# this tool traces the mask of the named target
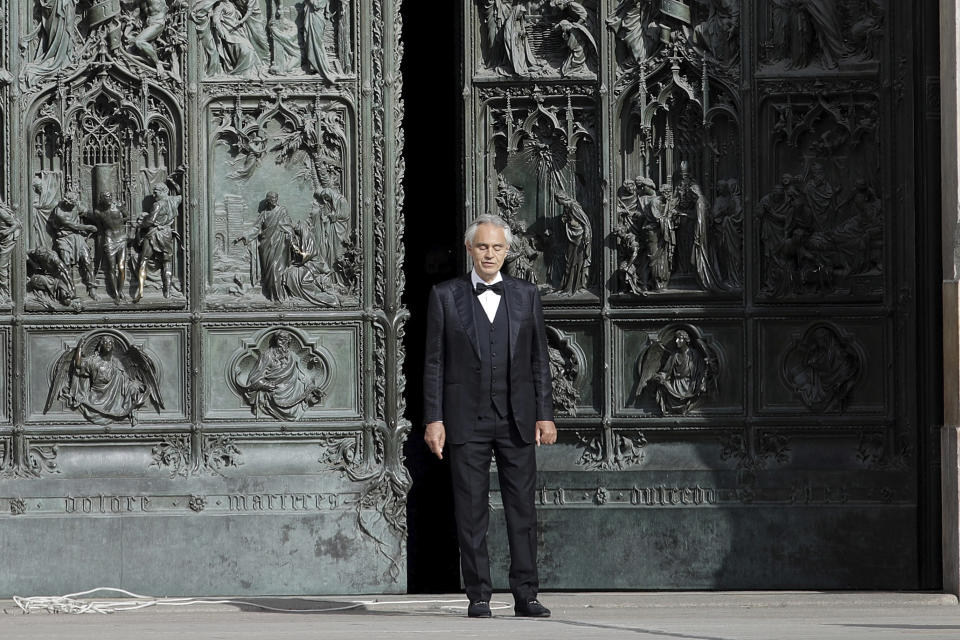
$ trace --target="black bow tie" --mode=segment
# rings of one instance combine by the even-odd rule
[[[479,295],[488,290],[498,295],[503,295],[503,282],[499,282],[489,285],[482,283],[476,283],[474,290],[475,295]]]

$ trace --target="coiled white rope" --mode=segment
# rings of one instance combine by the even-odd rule
[[[348,601],[349,605],[314,609],[289,609],[273,607],[249,601],[225,599],[183,598],[161,598],[136,594],[123,589],[108,587],[98,587],[86,591],[59,596],[41,596],[27,597],[13,596],[13,602],[26,614],[37,611],[45,611],[49,613],[83,614],[88,613],[108,614],[157,606],[181,607],[198,605],[229,604],[248,606],[268,611],[288,613],[319,613],[345,611],[364,607],[390,605],[419,605],[423,604],[460,605],[443,607],[450,609],[467,609],[462,603],[469,602],[465,599],[445,600],[400,600],[392,601],[368,600]],[[82,596],[88,596],[98,592],[111,592],[123,595],[130,599],[120,600],[81,600]],[[509,608],[509,603],[491,602],[491,609],[500,609]]]

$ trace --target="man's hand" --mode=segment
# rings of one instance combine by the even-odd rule
[[[438,421],[427,424],[424,437],[425,442],[429,448],[438,458],[442,460],[442,452],[445,441],[445,428],[442,421]]]
[[[537,445],[544,444],[548,445],[556,443],[557,438],[557,432],[555,424],[553,421],[536,421],[536,441]]]

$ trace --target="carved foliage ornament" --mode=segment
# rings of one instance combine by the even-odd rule
[[[697,328],[687,324],[670,326],[650,338],[646,347],[638,359],[637,370],[639,378],[635,398],[639,405],[646,394],[652,395],[662,415],[686,415],[717,389],[717,382],[721,372],[721,356],[712,341]]]
[[[553,403],[558,412],[576,416],[576,410],[581,398],[581,393],[578,387],[582,377],[586,372],[586,357],[582,349],[576,342],[573,336],[567,334],[555,327],[547,326],[547,339],[551,373],[553,384]]]
[[[44,407],[44,414],[59,400],[69,409],[78,412],[91,423],[104,425],[127,420],[132,426],[136,426],[139,410],[149,404],[159,413],[164,407],[160,389],[160,370],[154,360],[144,349],[122,333],[111,329],[98,329],[85,334],[74,344],[66,344],[63,353],[53,365],[50,374],[51,384]]]
[[[331,356],[321,347],[293,328],[283,328],[263,331],[244,343],[234,356],[227,369],[231,386],[258,418],[264,417],[292,421],[300,419],[307,410],[322,403],[333,376]]]
[[[863,375],[865,358],[862,348],[855,339],[832,324],[817,323],[805,330],[802,336],[796,335],[782,357],[780,368],[781,379],[788,389],[810,410],[817,413],[844,412],[848,398]]]

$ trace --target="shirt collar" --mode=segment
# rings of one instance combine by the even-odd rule
[[[490,283],[486,283],[477,273],[475,269],[471,269],[471,282],[473,287],[475,288],[477,284],[481,283],[488,284],[492,284],[500,282],[503,280],[501,273],[500,274],[499,270]]]

